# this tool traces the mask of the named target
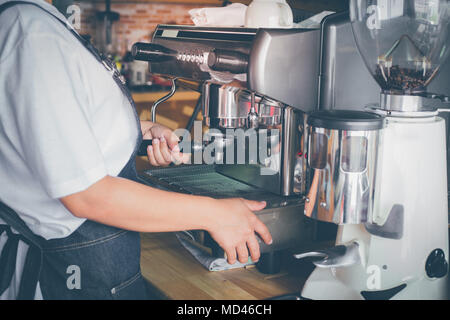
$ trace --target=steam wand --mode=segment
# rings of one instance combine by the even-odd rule
[[[178,79],[177,77],[172,79],[171,80],[172,84],[171,91],[166,95],[154,102],[150,110],[151,114],[151,121],[156,124],[156,115],[157,107],[162,103],[166,101],[172,97],[175,93],[177,88],[176,87],[176,82]],[[148,146],[152,145],[152,140],[150,139],[147,139],[143,140],[138,151],[137,155],[140,156],[146,156],[147,154],[147,150]]]
[[[165,96],[161,98],[154,102],[151,108],[151,120],[154,124],[156,121],[156,113],[158,105],[166,101],[172,97],[175,93],[177,88],[176,87],[176,80],[178,80],[178,78],[174,78],[170,81],[172,82],[171,91]]]

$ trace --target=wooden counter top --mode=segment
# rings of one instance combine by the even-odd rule
[[[149,102],[153,102],[163,97],[169,93],[169,91],[158,91],[154,92],[133,92],[132,95],[133,99],[136,103]],[[183,101],[192,100],[196,101],[199,97],[200,93],[195,92],[191,91],[184,91],[180,90],[175,93],[168,101],[172,102],[175,101]]]
[[[143,276],[149,281],[154,290],[156,298],[182,300],[259,300],[287,294],[298,293],[303,285],[307,277],[313,269],[312,263],[297,261],[290,254],[285,257],[281,273],[274,275],[267,275],[260,273],[255,266],[237,269],[215,272],[208,271],[180,244],[173,233],[149,233],[141,235],[142,240],[141,267]]]

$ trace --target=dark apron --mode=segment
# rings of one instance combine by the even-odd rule
[[[46,240],[34,234],[13,210],[0,202],[0,216],[8,225],[0,225],[0,235],[4,232],[8,234],[8,239],[1,253],[0,260],[0,295],[10,286],[15,270],[18,245],[19,241],[23,241],[29,245],[19,289],[18,299],[34,299],[38,281],[44,299],[148,299],[145,281],[140,273],[140,238],[139,233],[108,226],[88,220],[69,236],[62,239]],[[125,178],[139,182],[136,171],[135,162],[136,154],[142,141],[142,135],[140,129],[140,122],[131,96],[113,62],[108,59],[103,58],[95,48],[73,30],[68,28],[73,34],[95,57],[111,73],[113,78],[127,97],[133,109],[139,130],[135,148],[126,166],[121,170],[119,177]],[[11,1],[0,6],[0,14],[9,7],[20,4],[35,5],[50,14],[67,27],[66,22],[60,19],[35,3],[20,1]],[[20,234],[12,233],[12,228]]]

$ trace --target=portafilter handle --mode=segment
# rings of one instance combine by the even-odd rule
[[[207,145],[208,144],[196,141],[184,141],[182,136],[178,145],[181,151],[184,152],[184,147],[185,149],[187,143],[190,144],[190,153],[193,154],[199,152],[203,152],[203,151]],[[147,156],[147,148],[152,145],[153,141],[152,139],[145,139],[147,140],[143,140],[137,153],[137,156]]]

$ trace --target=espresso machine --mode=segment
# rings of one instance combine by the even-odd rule
[[[318,223],[303,216],[306,187],[305,129],[306,113],[315,109],[317,105],[318,94],[316,81],[319,67],[319,55],[320,31],[316,29],[271,29],[225,28],[168,25],[159,25],[155,31],[151,43],[138,43],[133,46],[132,54],[136,60],[148,61],[151,73],[172,79],[173,86],[171,92],[153,105],[151,112],[153,121],[157,120],[157,109],[160,103],[174,94],[178,85],[196,89],[201,92],[201,107],[203,118],[203,126],[194,126],[193,137],[186,135],[180,145],[181,150],[192,154],[192,164],[177,167],[149,170],[142,173],[141,178],[151,185],[174,191],[219,198],[242,197],[248,199],[266,201],[267,207],[256,214],[269,228],[274,241],[269,247],[260,241],[262,256],[257,266],[269,266],[263,272],[274,273],[279,269],[279,253],[285,249],[301,246],[313,240]],[[210,248],[216,257],[224,254],[205,231],[190,232],[197,243]]]
[[[357,46],[367,68],[381,89],[380,102],[363,110],[323,110],[311,113],[308,118],[308,163],[309,175],[304,215],[314,219],[338,224],[336,244],[333,248],[298,254],[297,259],[312,258],[316,267],[304,285],[300,296],[310,299],[448,299],[448,219],[446,137],[445,120],[438,115],[441,110],[436,105],[448,104],[448,97],[430,92],[426,89],[436,77],[448,56],[450,41],[450,1],[444,0],[427,1],[417,0],[350,0],[351,26]]]

